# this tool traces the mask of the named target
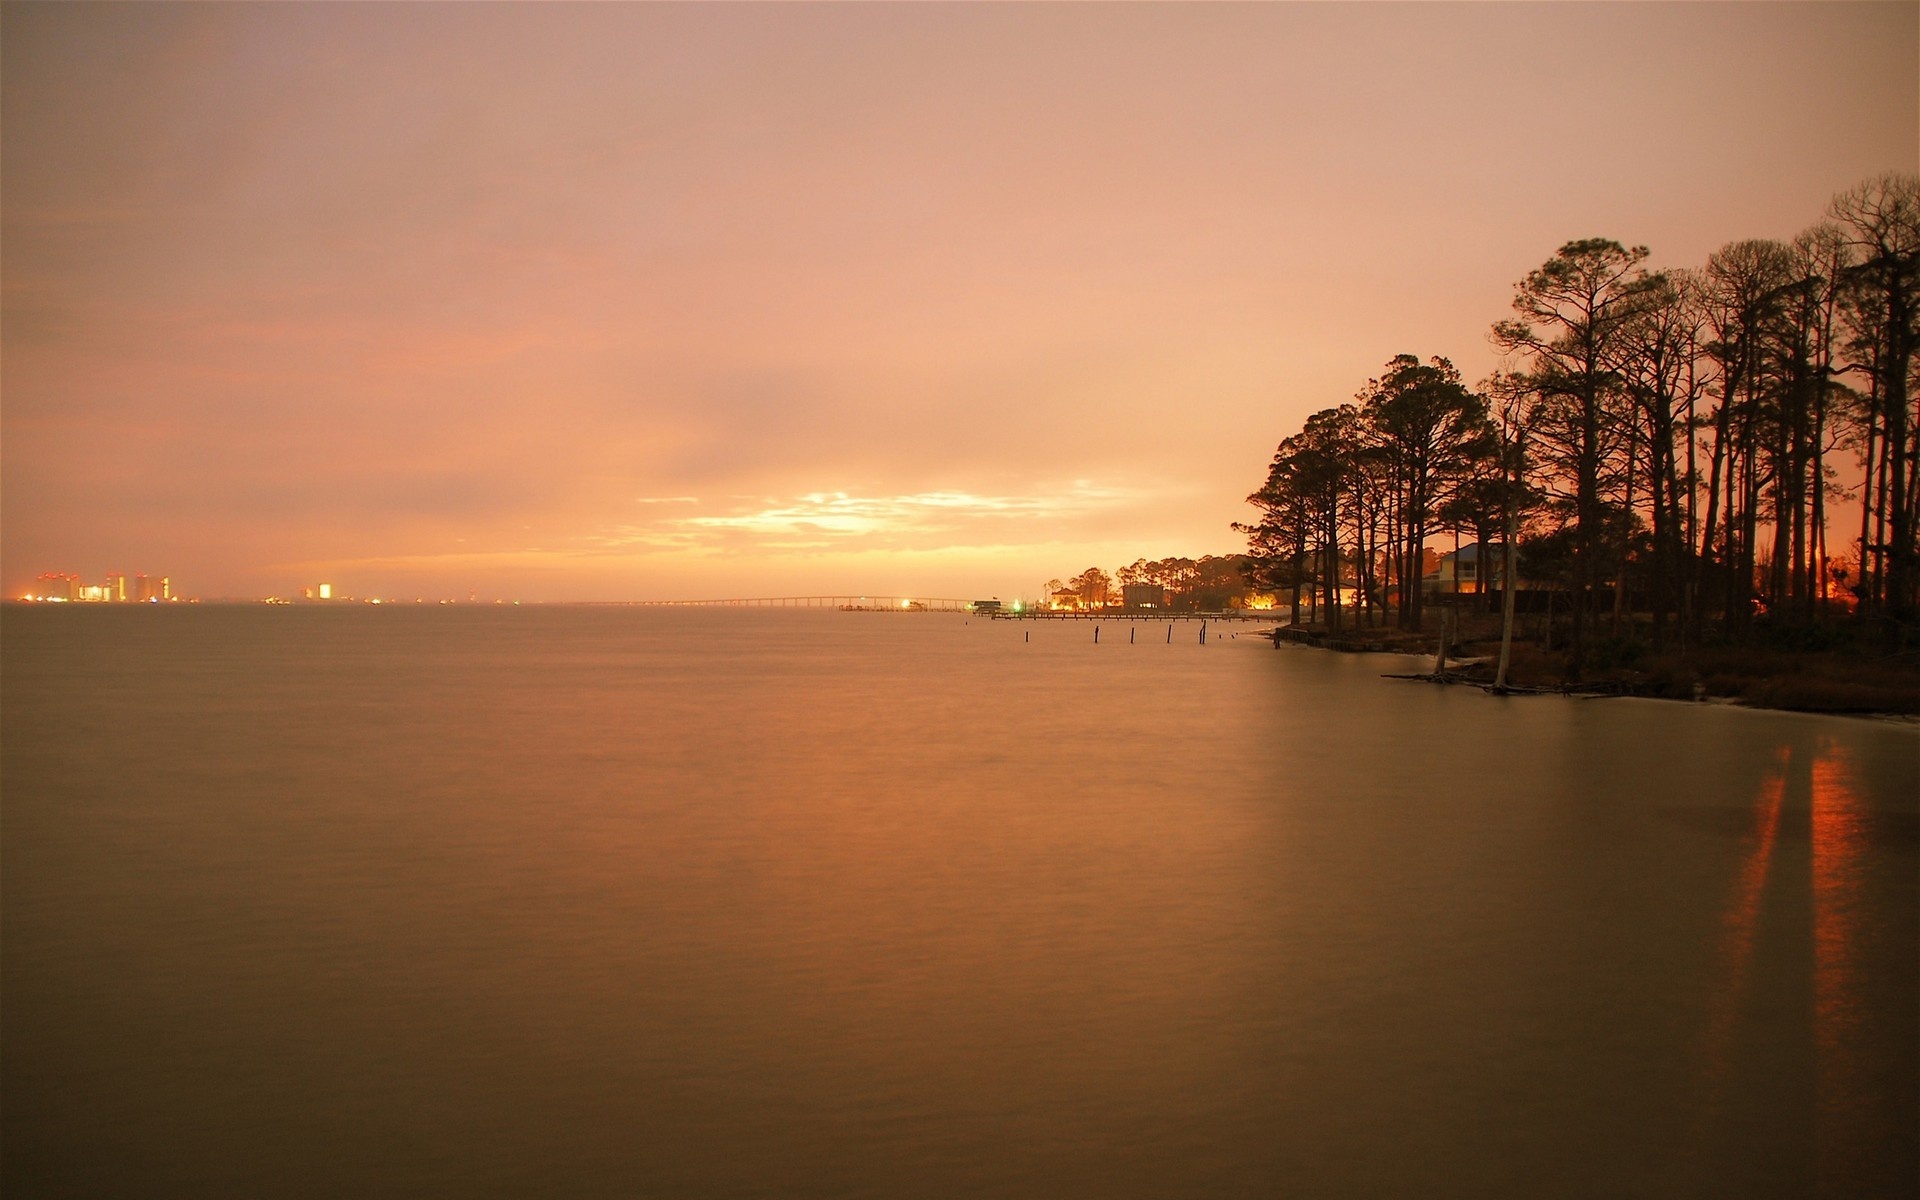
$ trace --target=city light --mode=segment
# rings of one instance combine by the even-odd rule
[[[33,602],[136,603],[172,602],[178,599],[172,592],[170,578],[166,576],[133,575],[131,586],[125,573],[109,573],[102,584],[84,584],[76,572],[46,572],[39,576],[37,590],[22,595],[21,600]]]

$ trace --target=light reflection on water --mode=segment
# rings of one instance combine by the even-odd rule
[[[1815,742],[1808,773],[1811,834],[1811,875],[1814,924],[1816,1052],[1818,1056],[1817,1141],[1823,1175],[1841,1171],[1845,1164],[1871,1152],[1876,1140],[1902,1131],[1884,1126],[1885,1115],[1859,1103],[1871,1091],[1866,1076],[1875,1055],[1871,981],[1861,976],[1863,925],[1872,908],[1864,841],[1866,817],[1862,800],[1854,791],[1854,768],[1844,744],[1825,736]],[[1920,1131],[1910,1125],[1904,1132],[1908,1138],[1920,1138]],[[1920,973],[1920,945],[1915,945],[1915,971]],[[1920,1176],[1908,1181],[1920,1190]],[[1920,1080],[1909,1080],[1909,1087],[1920,1088]]]
[[[1887,934],[1869,838],[1875,818],[1855,784],[1856,767],[1848,740],[1828,732],[1800,730],[1801,736],[1781,741],[1757,784],[1749,828],[1742,836],[1745,855],[1725,909],[1722,981],[1702,1043],[1706,1093],[1700,1114],[1717,1135],[1737,1144],[1743,1133],[1735,1117],[1766,1071],[1772,1073],[1780,1106],[1805,1109],[1805,1126],[1786,1133],[1799,1145],[1781,1169],[1800,1175],[1807,1190],[1836,1195],[1898,1193],[1899,1174],[1883,1174],[1875,1187],[1862,1188],[1857,1165],[1874,1160],[1876,1148],[1912,1140],[1896,1119],[1901,1109],[1875,1105],[1869,1098],[1903,1088],[1909,1098],[1920,1080],[1873,1076],[1911,1055],[1912,1033],[1883,1002],[1886,980],[1875,978],[1876,945]],[[1805,1002],[1807,1023],[1768,1021],[1767,1011]],[[1775,958],[1770,974],[1756,978],[1756,958],[1765,952]],[[1761,1035],[1781,1042],[1758,1052],[1752,1042]],[[1754,1151],[1757,1158],[1781,1157],[1776,1146]],[[1909,840],[1888,822],[1888,842]]]
[[[1749,990],[1749,978],[1760,919],[1761,903],[1774,859],[1786,789],[1787,746],[1777,749],[1775,762],[1764,776],[1754,806],[1754,827],[1746,839],[1751,847],[1741,865],[1725,917],[1726,933],[1723,952],[1722,981],[1703,1043],[1707,1079],[1716,1090],[1724,1089],[1730,1078],[1733,1035]]]
[[[921,615],[521,610],[207,609],[5,614],[2,1132],[6,1183],[23,1194],[1130,1195],[1887,1195],[1915,1177],[1919,1002],[1914,732],[1876,724],[1648,703],[1492,697],[1378,679],[1392,664],[1154,626],[1151,637]]]

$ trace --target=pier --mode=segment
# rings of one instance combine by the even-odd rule
[[[1182,611],[1163,609],[1134,609],[1113,608],[1098,610],[1055,610],[1039,609],[1016,611],[1004,609],[982,614],[998,620],[1142,621],[1147,622],[1194,621],[1212,622],[1229,621],[1276,622],[1280,619],[1273,610],[1235,609],[1212,611]]]
[[[1281,618],[1276,610],[1236,609],[1205,611],[1140,608],[1134,609],[1060,610],[1029,608],[974,609],[975,601],[951,597],[851,595],[828,595],[631,601],[609,602],[623,606],[645,607],[826,608],[853,611],[888,612],[968,612],[995,620],[1239,622],[1278,622]]]

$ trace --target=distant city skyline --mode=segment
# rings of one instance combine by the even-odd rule
[[[161,603],[183,599],[173,593],[170,576],[135,573],[130,579],[125,572],[108,572],[98,584],[88,584],[78,572],[49,571],[40,573],[31,586],[4,598],[55,602]]]
[[[0,6],[0,248],[6,597],[28,594],[42,573],[151,560],[204,596],[293,595],[325,578],[344,594],[566,600],[872,592],[1018,596],[1065,570],[1243,550],[1233,531],[1278,442],[1313,411],[1348,400],[1393,353],[1449,356],[1472,383],[1497,366],[1487,329],[1507,314],[1514,283],[1570,239],[1599,236],[1651,247],[1650,266],[1692,266],[1741,237],[1788,238],[1820,219],[1832,194],[1880,172],[1920,168],[1920,10],[1910,3],[1753,5],[765,6]]]

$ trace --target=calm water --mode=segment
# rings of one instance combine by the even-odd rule
[[[3,616],[3,1167],[9,1196],[1359,1196],[1874,1196],[1912,1194],[1920,1163],[1920,734],[1894,725],[1633,701],[1510,700],[1377,678],[1399,660],[1343,656],[1164,626],[1039,626],[928,615],[541,608],[7,609]]]

